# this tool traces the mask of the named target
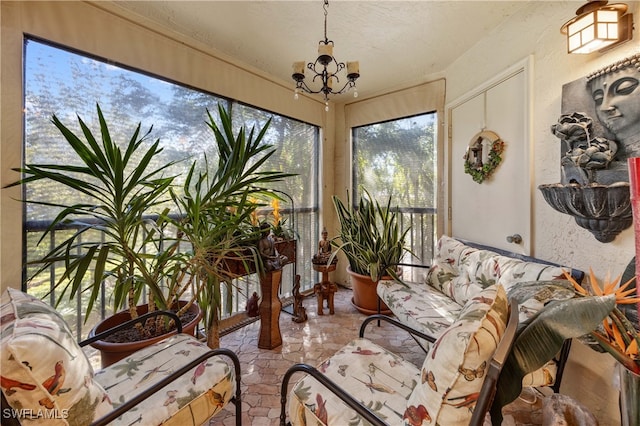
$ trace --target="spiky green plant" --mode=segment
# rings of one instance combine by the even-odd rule
[[[386,205],[380,205],[378,201],[372,199],[368,191],[364,188],[357,207],[347,207],[337,196],[333,196],[333,200],[340,226],[339,234],[331,243],[338,249],[331,255],[330,263],[338,252],[342,251],[348,259],[350,269],[357,274],[369,275],[375,283],[384,275],[398,279],[397,267],[405,253],[412,253],[405,243],[410,227],[402,231],[399,219],[399,212],[391,207],[391,196],[387,200]]]
[[[150,310],[154,310],[156,305],[166,309],[168,301],[161,285],[163,273],[174,262],[175,244],[164,244],[167,220],[161,215],[155,220],[148,215],[169,199],[169,189],[175,176],[164,176],[174,162],[154,166],[154,161],[162,151],[158,139],[149,145],[148,140],[151,128],[141,136],[141,124],[137,125],[131,137],[122,148],[113,140],[99,104],[97,110],[101,136],[97,138],[81,118],[77,117],[84,138],[75,134],[54,115],[52,121],[61,133],[81,164],[27,164],[18,170],[25,176],[13,186],[48,179],[79,194],[80,201],[70,203],[35,200],[26,200],[30,203],[59,208],[61,210],[45,231],[40,243],[61,224],[73,224],[77,230],[69,237],[54,247],[41,259],[35,262],[40,265],[34,276],[61,262],[64,264],[64,272],[54,286],[60,301],[67,292],[72,299],[79,292],[89,292],[87,312],[91,310],[99,296],[103,281],[113,281],[113,302],[115,309],[129,306],[132,317],[137,317],[136,303],[145,288],[149,290]],[[92,274],[87,284],[85,278]]]
[[[247,135],[244,125],[234,134],[231,118],[225,109],[219,105],[218,110],[222,126],[218,126],[209,111],[207,124],[214,133],[219,154],[217,167],[212,173],[206,160],[204,166],[198,169],[196,163],[192,164],[184,185],[184,195],[178,195],[171,189],[172,198],[178,209],[180,219],[173,221],[183,239],[192,247],[182,257],[181,268],[173,275],[172,287],[188,285],[196,296],[205,316],[208,345],[214,348],[219,345],[218,322],[223,304],[221,286],[230,287],[232,279],[238,276],[230,267],[228,262],[242,262],[246,269],[252,269],[254,265],[261,271],[261,260],[255,245],[260,233],[251,222],[251,216],[259,205],[254,199],[277,196],[267,185],[293,175],[278,171],[261,171],[267,161],[275,152],[273,146],[262,143],[271,120],[257,133],[253,127]]]
[[[79,225],[78,230],[36,262],[40,266],[35,276],[62,261],[66,270],[54,285],[60,301],[66,293],[72,299],[80,292],[89,292],[88,313],[93,308],[105,280],[113,282],[113,308],[128,307],[133,318],[137,316],[136,306],[145,288],[149,295],[149,310],[174,308],[179,299],[190,295],[178,314],[197,301],[204,312],[208,330],[217,325],[221,304],[221,285],[230,285],[230,281],[237,276],[230,272],[227,263],[230,259],[244,263],[248,269],[261,266],[261,260],[254,250],[258,235],[249,218],[258,205],[253,199],[278,196],[269,190],[268,185],[292,175],[284,172],[260,170],[276,150],[263,142],[270,120],[257,134],[253,127],[247,135],[244,125],[235,135],[229,113],[219,104],[222,127],[218,126],[209,110],[207,124],[213,131],[219,156],[216,170],[210,171],[207,161],[201,169],[196,162],[192,163],[185,182],[183,195],[173,189],[174,176],[164,176],[167,169],[176,163],[171,161],[154,167],[161,150],[158,139],[148,147],[147,142],[151,129],[140,137],[140,123],[122,150],[112,139],[101,109],[97,106],[101,139],[96,138],[82,119],[78,118],[84,139],[72,132],[54,116],[53,121],[83,165],[29,164],[18,170],[25,176],[11,186],[45,179],[67,187],[84,197],[83,201],[71,203],[31,200],[27,202],[60,208],[60,212],[41,237],[42,242],[58,225],[72,223]],[[178,250],[180,243],[187,241],[191,247],[186,251]],[[176,210],[159,207],[172,200]]]

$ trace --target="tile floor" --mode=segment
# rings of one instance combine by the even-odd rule
[[[351,290],[340,288],[335,297],[335,315],[328,315],[328,309],[324,309],[325,316],[318,316],[315,296],[305,298],[304,303],[309,319],[302,323],[294,323],[288,313],[282,312],[280,318],[280,326],[283,342],[281,346],[272,350],[257,349],[260,322],[256,322],[221,337],[221,346],[231,349],[239,356],[242,373],[242,413],[244,425],[261,426],[279,425],[281,378],[288,368],[295,363],[304,362],[315,366],[334,353],[349,341],[356,337],[361,323],[365,316],[357,311],[351,304]],[[368,327],[365,336],[394,350],[415,364],[421,365],[425,355],[408,334],[394,330],[384,324],[378,328],[373,324]],[[526,403],[523,397],[505,408],[505,417],[503,425],[541,425],[541,399],[527,394],[526,399],[536,402],[532,404]],[[235,425],[234,406],[230,406],[209,421],[209,425]]]

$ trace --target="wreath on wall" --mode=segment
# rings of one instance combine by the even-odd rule
[[[465,173],[469,174],[475,182],[480,183],[489,178],[502,161],[502,154],[504,150],[504,143],[499,136],[495,132],[488,130],[484,130],[474,136],[468,146],[464,156],[464,169]]]

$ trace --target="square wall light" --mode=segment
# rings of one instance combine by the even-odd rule
[[[568,53],[585,54],[605,50],[632,38],[633,14],[625,14],[628,5],[622,4],[614,4],[608,5],[608,1],[591,1],[576,11],[576,16],[562,26],[561,32],[567,36]]]

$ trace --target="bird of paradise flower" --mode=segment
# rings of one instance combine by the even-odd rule
[[[640,336],[636,328],[616,306],[602,322],[602,327],[592,331],[590,334],[602,348],[628,369],[640,375],[640,357],[639,352]],[[626,297],[637,291],[635,288],[628,288],[635,279],[635,276],[622,285],[618,285],[621,277],[620,275],[613,280],[610,279],[610,274],[608,273],[601,287],[592,269],[589,269],[591,287],[590,291],[586,289],[575,281],[569,273],[565,272],[565,278],[570,281],[579,295],[587,297],[593,295],[602,296],[615,294],[616,305],[640,303],[640,297]]]

